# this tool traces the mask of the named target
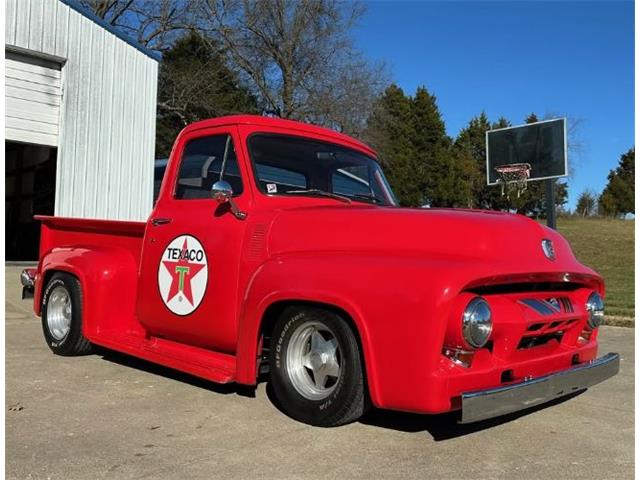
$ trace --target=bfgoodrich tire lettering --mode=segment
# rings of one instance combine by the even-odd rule
[[[273,391],[284,412],[293,418],[312,425],[326,427],[337,426],[357,420],[364,413],[366,402],[364,380],[359,347],[355,335],[347,323],[338,315],[332,311],[311,307],[290,307],[285,310],[277,321],[271,338],[270,357],[270,368]],[[339,369],[333,369],[332,373],[340,372],[336,379],[329,379],[327,383],[328,387],[319,391],[307,390],[300,384],[299,375],[292,366],[291,355],[296,355],[296,338],[300,336],[300,331],[313,327],[321,332],[325,339],[337,345]]]
[[[66,273],[58,272],[53,275],[45,288],[42,304],[42,326],[45,339],[50,349],[56,354],[65,356],[82,355],[91,353],[91,345],[82,332],[82,316],[83,298],[80,284],[76,277]],[[60,301],[60,297],[64,298],[63,302],[67,301],[68,307],[66,311],[70,316],[70,322],[66,323],[49,317],[58,313],[52,303]]]

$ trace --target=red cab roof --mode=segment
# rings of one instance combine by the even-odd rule
[[[191,124],[184,128],[183,133],[210,127],[217,127],[227,125],[248,125],[263,126],[267,128],[280,128],[295,131],[303,134],[306,133],[314,134],[332,138],[342,143],[349,144],[370,154],[376,157],[376,152],[370,147],[364,143],[351,137],[333,130],[302,122],[278,118],[255,115],[231,115],[198,121]]]

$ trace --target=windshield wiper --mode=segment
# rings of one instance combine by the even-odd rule
[[[349,204],[353,202],[348,197],[333,193],[318,189],[306,189],[302,190],[290,190],[283,193],[288,194],[309,194],[313,195],[326,197],[335,199]]]

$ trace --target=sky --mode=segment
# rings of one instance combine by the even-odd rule
[[[418,86],[423,85],[435,95],[449,135],[455,137],[471,118],[484,111],[492,122],[502,115],[514,124],[522,124],[529,113],[534,112],[539,116],[567,117],[576,133],[570,134],[569,143],[580,147],[569,151],[570,170],[568,207],[574,209],[578,195],[587,187],[599,194],[606,184],[608,172],[616,166],[622,153],[634,146],[634,6],[631,1],[585,2],[570,1],[448,2],[389,2],[374,1],[366,3],[367,11],[355,33],[356,44],[370,59],[387,61],[393,81],[408,94],[413,94]]]

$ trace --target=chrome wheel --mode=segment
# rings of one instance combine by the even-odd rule
[[[55,340],[60,341],[64,339],[68,334],[70,330],[72,317],[72,308],[70,295],[65,287],[61,286],[56,286],[50,294],[47,304],[47,321],[49,332]]]
[[[302,324],[292,333],[286,355],[287,371],[292,384],[299,394],[310,400],[322,400],[329,396],[337,386],[341,373],[341,354],[336,337],[330,329],[320,322],[309,321]]]

